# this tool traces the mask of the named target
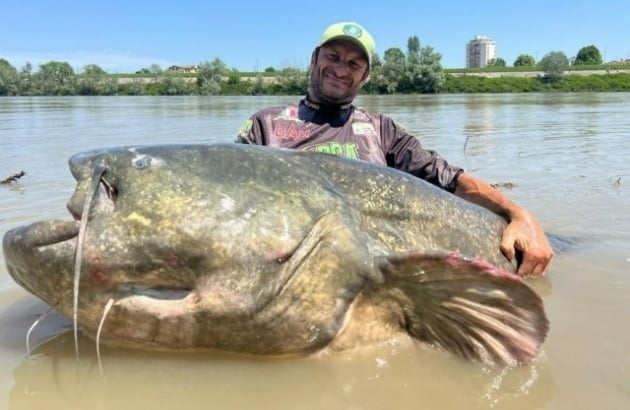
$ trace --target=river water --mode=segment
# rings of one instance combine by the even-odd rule
[[[0,255],[0,409],[170,409],[175,408],[342,409],[481,408],[538,409],[623,409],[630,401],[630,94],[576,94],[445,95],[360,97],[359,104],[373,111],[387,113],[448,160],[491,183],[497,183],[512,198],[532,211],[548,231],[571,240],[572,246],[555,257],[547,276],[529,281],[543,297],[552,328],[539,358],[530,366],[499,368],[463,361],[429,349],[392,346],[365,349],[336,356],[275,360],[240,357],[217,353],[157,353],[101,348],[103,374],[99,370],[93,341],[80,337],[81,359],[76,361],[70,323],[53,312],[31,334],[29,356],[25,341],[26,330],[48,308],[12,281]],[[27,174],[16,183],[0,187],[0,235],[10,228],[43,219],[70,217],[64,206],[74,190],[74,181],[67,168],[67,158],[74,153],[99,147],[139,144],[231,142],[242,122],[257,109],[290,101],[296,97],[114,97],[24,98],[0,98],[0,180],[23,170]]]

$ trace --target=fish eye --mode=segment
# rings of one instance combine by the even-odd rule
[[[152,158],[146,155],[142,155],[137,157],[132,160],[132,164],[136,169],[141,170],[145,169],[151,166],[152,162]]]

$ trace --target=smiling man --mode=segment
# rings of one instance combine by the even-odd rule
[[[366,161],[392,167],[409,173],[503,216],[508,222],[502,238],[501,250],[511,261],[519,251],[522,255],[522,261],[518,269],[520,275],[537,275],[545,272],[553,254],[544,232],[533,215],[484,182],[466,173],[460,168],[449,164],[433,151],[425,150],[417,139],[386,115],[373,114],[354,106],[352,102],[361,88],[369,79],[372,62],[376,52],[374,39],[361,25],[351,22],[340,22],[327,27],[311,56],[309,89],[306,98],[285,106],[266,108],[254,114],[242,127],[237,138],[237,142],[303,150],[317,151]]]
[[[341,28],[342,33],[348,32],[353,33],[358,37],[343,35],[339,36],[339,27],[335,26],[325,32],[320,47],[312,54],[310,85],[310,97],[316,102],[330,104],[342,104],[351,102],[357,94],[359,90],[369,79],[371,56],[374,52],[374,43],[369,34],[357,25],[348,24]],[[362,42],[357,40],[365,37]]]

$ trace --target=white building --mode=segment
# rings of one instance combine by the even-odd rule
[[[489,61],[496,58],[496,42],[485,36],[478,35],[466,45],[466,67],[486,67]]]

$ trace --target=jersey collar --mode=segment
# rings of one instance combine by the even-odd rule
[[[309,100],[308,96],[304,98],[304,105],[311,109],[316,110],[330,110],[337,109],[341,111],[346,110],[352,108],[352,103],[340,104],[341,105],[324,104],[316,103],[310,100]]]

